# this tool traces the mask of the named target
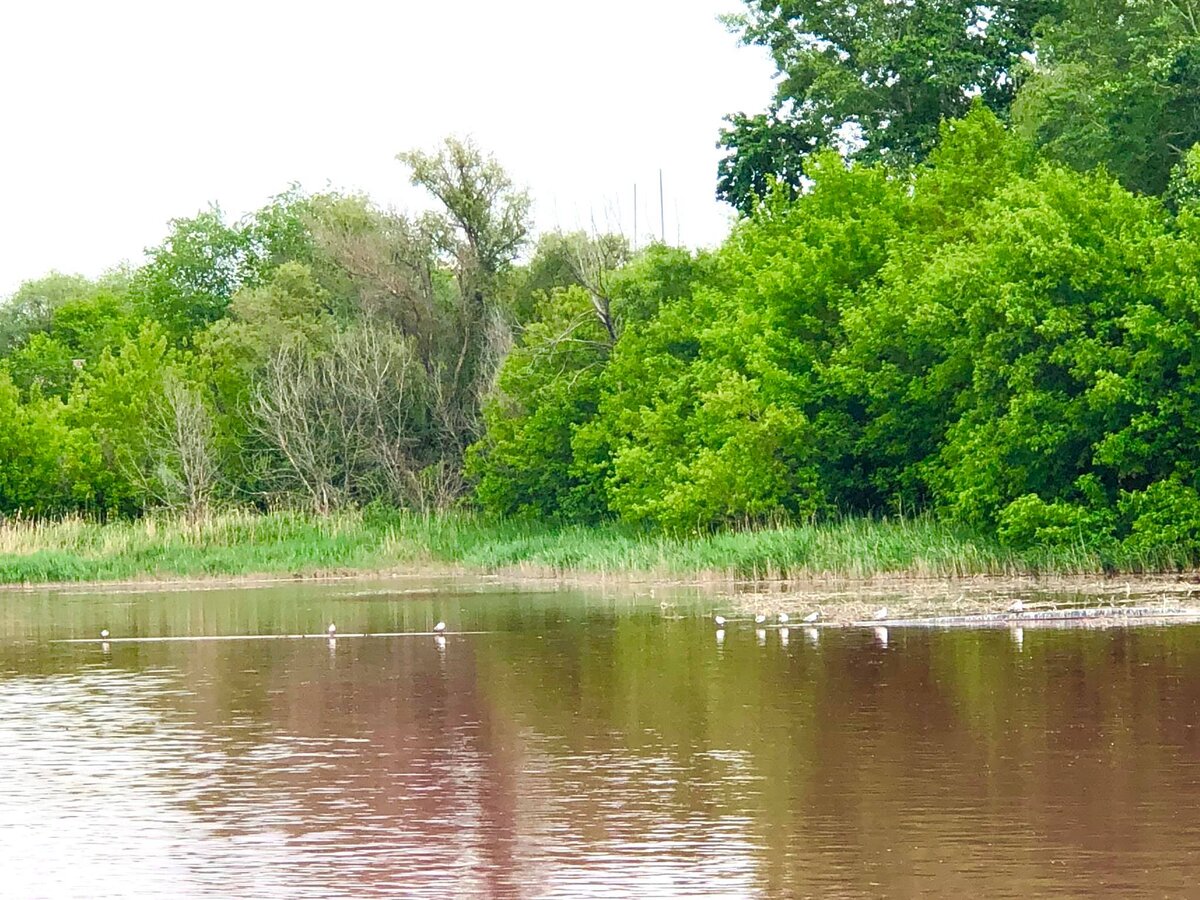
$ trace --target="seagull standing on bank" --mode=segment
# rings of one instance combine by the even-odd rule
[[[875,611],[873,618],[876,620],[886,620],[889,616],[889,611],[888,607],[884,606]]]
[[[714,615],[713,620],[718,628],[724,628],[727,620],[723,616],[719,615]]]
[[[433,631],[437,634],[441,634],[445,631],[446,625],[444,621],[440,621],[433,627]]]
[[[756,625],[761,625],[765,623],[767,618],[765,614],[759,613],[754,616],[754,621]]]
[[[789,615],[785,612],[780,612],[777,617],[779,624],[783,625],[787,625],[789,623],[790,619]]]
[[[807,624],[812,624],[818,621],[820,617],[820,611],[814,611],[809,614],[803,618],[803,622]]]
[[[109,630],[105,628],[100,631],[100,637],[102,640],[106,640],[109,638],[110,634]]]
[[[1023,612],[1025,608],[1025,603],[1020,599],[1016,599],[1007,607],[1006,611],[1010,613],[1016,613],[1018,614]]]
[[[335,638],[337,630],[335,624],[331,623],[330,624],[327,629],[327,633],[330,638]]]

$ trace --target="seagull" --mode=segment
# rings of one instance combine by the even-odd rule
[[[815,623],[819,619],[821,615],[819,611],[814,611],[809,614],[803,618],[803,622],[809,624]]]
[[[1010,613],[1020,613],[1024,611],[1025,605],[1023,601],[1019,599],[1012,602],[1007,608],[1006,611]]]
[[[779,623],[782,625],[786,625],[790,620],[789,615],[785,612],[779,613],[777,618]]]
[[[433,627],[433,631],[439,635],[445,631],[446,625],[444,621],[440,621]]]
[[[332,639],[336,634],[337,630],[335,624],[331,623],[327,629],[327,633]]]
[[[884,606],[875,611],[873,618],[876,620],[882,620],[887,619],[889,615],[889,611],[888,607]]]
[[[100,631],[100,635],[101,639],[106,640],[109,638],[110,634],[109,630],[105,628]]]
[[[727,620],[723,616],[719,615],[714,615],[713,619],[718,628],[723,628],[725,625]]]
[[[760,625],[765,623],[767,618],[765,614],[759,613],[754,616],[754,621],[756,625]]]

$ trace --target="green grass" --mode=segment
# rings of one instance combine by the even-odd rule
[[[356,511],[322,517],[296,512],[218,514],[198,523],[159,518],[103,525],[79,519],[50,522],[8,522],[0,525],[0,583],[14,584],[257,575],[310,575],[382,571],[448,565],[483,571],[547,575],[700,579],[762,579],[834,576],[857,578],[884,575],[920,577],[958,577],[974,575],[1093,574],[1105,568],[1096,554],[1081,547],[1018,553],[1002,548],[993,540],[929,518],[901,520],[848,519],[832,523],[722,532],[688,537],[641,534],[618,526],[586,527],[487,521],[463,514],[430,516]],[[1119,560],[1116,566],[1131,571],[1175,571],[1180,562],[1173,553],[1160,558]]]

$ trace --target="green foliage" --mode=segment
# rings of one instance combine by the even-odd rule
[[[1178,560],[1189,561],[1200,558],[1200,495],[1195,488],[1174,479],[1166,479],[1150,485],[1146,490],[1122,495],[1118,509],[1129,524],[1129,535],[1123,540],[1126,551],[1151,559],[1172,555]]]
[[[100,447],[90,430],[77,426],[72,420],[72,410],[58,398],[35,396],[22,401],[18,391],[0,370],[0,421],[6,423],[0,434],[0,514],[18,513],[30,516],[55,516],[78,510],[102,514],[107,512],[104,493],[105,483]]]
[[[255,243],[247,229],[226,223],[219,208],[213,207],[190,218],[172,220],[170,233],[162,244],[148,251],[149,261],[136,273],[131,290],[142,316],[160,323],[174,344],[186,343],[193,333],[221,318],[238,289],[257,280],[260,261]]]
[[[1009,503],[998,514],[997,536],[1002,545],[1019,550],[1038,548],[1056,549],[1106,544],[1111,539],[1112,517],[1107,509],[1094,510],[1085,505],[1061,500],[1048,502],[1034,494],[1027,494]]]
[[[870,124],[866,149],[853,158],[827,148],[829,132],[806,144],[803,181],[755,193],[727,241],[710,253],[653,245],[634,255],[619,236],[543,235],[527,264],[515,256],[526,238],[528,201],[491,158],[464,142],[401,157],[444,208],[414,217],[379,208],[360,195],[287,193],[236,225],[212,211],[178,222],[140,270],[94,282],[57,275],[24,286],[0,314],[0,514],[138,516],[166,506],[202,521],[213,504],[302,505],[324,512],[371,504],[432,511],[471,501],[519,535],[487,559],[528,559],[536,543],[550,565],[645,563],[646,553],[733,553],[741,563],[805,567],[833,533],[882,568],[926,565],[905,529],[828,525],[846,516],[923,515],[947,571],[1003,570],[1016,557],[1033,567],[1171,567],[1200,559],[1200,231],[1195,148],[1179,162],[1164,200],[1130,190],[1130,170],[1065,166],[1045,132],[1014,132],[990,106],[1005,106],[1011,82],[971,101],[957,79],[967,62],[1000,79],[1034,8],[998,8],[930,78],[948,78],[946,93],[915,78],[931,48],[956,48],[969,25],[963,5],[935,2],[861,7],[862,21],[879,34],[849,35],[849,7],[754,4],[746,35],[777,47],[806,103],[792,109],[813,128],[844,125],[858,102],[912,104],[911,116]],[[1031,93],[1080,46],[1123,47],[1126,74],[1136,70],[1128,34],[1110,39],[1052,17],[1039,26],[1055,45],[1039,56]],[[604,546],[597,557],[536,531],[546,520]],[[857,66],[872,60],[900,80],[851,84]],[[1174,19],[1152,2],[1139,8],[1130,27]],[[795,30],[803,27],[861,55],[845,59]],[[843,93],[815,119],[819,92]],[[966,113],[938,123],[944,98]]]
[[[1060,14],[1045,21],[1038,37],[1038,54],[1014,103],[1013,121],[1051,156],[1084,171],[1103,164],[1131,190],[1159,194],[1166,189],[1172,168],[1200,137],[1200,6],[1195,0],[1147,0],[1135,3],[1118,0],[1064,0]]]
[[[748,213],[755,197],[765,196],[771,179],[798,190],[814,153],[840,146],[864,161],[905,165],[923,160],[936,143],[940,121],[965,114],[976,97],[1004,118],[1012,101],[1021,54],[1033,48],[1033,27],[1059,4],[1053,0],[981,4],[964,0],[922,0],[910,3],[870,0],[855,2],[746,0],[747,11],[727,20],[744,42],[768,48],[779,73],[775,97],[767,113],[731,115],[719,142],[728,151],[719,168],[718,196]]]
[[[54,310],[68,301],[87,295],[94,289],[93,284],[81,276],[53,272],[45,277],[22,284],[15,293],[0,305],[0,356],[23,344],[33,333],[47,329]]]

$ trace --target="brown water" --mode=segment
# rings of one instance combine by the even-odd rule
[[[747,621],[730,623],[720,644],[710,623],[711,600],[682,601],[665,615],[655,602],[562,592],[517,594],[445,583],[436,593],[399,593],[344,586],[122,595],[0,595],[0,897],[747,897],[1197,895],[1200,867],[1200,627],[1112,630],[934,631],[891,629],[885,644],[870,630],[761,632]],[[323,639],[71,645],[52,639],[93,636],[106,625],[115,636],[276,634],[320,631],[333,619],[342,631],[424,631],[440,619],[469,636]]]

